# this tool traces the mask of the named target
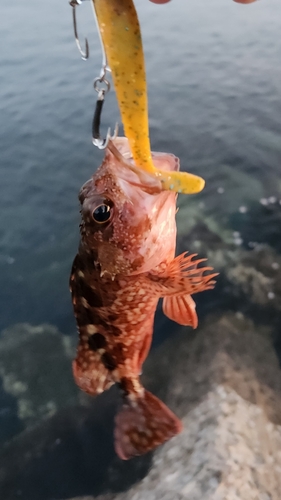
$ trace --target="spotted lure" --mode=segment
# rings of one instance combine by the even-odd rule
[[[140,27],[133,0],[92,0],[94,8],[96,14],[108,64],[110,68],[123,123],[125,135],[128,139],[134,162],[137,167],[148,172],[159,180],[163,189],[190,194],[199,193],[204,187],[205,181],[200,177],[184,172],[166,172],[155,167],[152,157],[150,147],[148,119],[148,108],[145,65]]]

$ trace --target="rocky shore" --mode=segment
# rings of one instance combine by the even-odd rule
[[[208,316],[196,334],[180,327],[172,337],[152,352],[144,367],[143,381],[146,387],[163,399],[183,420],[184,432],[151,454],[124,463],[115,456],[112,442],[113,420],[118,398],[117,391],[112,390],[93,400],[77,398],[75,406],[73,402],[71,379],[62,371],[57,384],[63,386],[69,396],[68,407],[56,411],[54,415],[46,417],[15,437],[4,449],[0,458],[0,497],[6,500],[22,499],[33,500],[70,499],[129,500],[185,499],[194,500],[205,498],[217,500],[279,499],[281,490],[281,376],[277,358],[272,346],[270,328],[256,325],[241,314],[228,313],[218,316]],[[29,393],[29,407],[35,394]],[[42,349],[47,338],[41,335]]]

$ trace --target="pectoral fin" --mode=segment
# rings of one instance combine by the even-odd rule
[[[196,306],[195,302],[189,294],[184,295],[164,297],[163,302],[163,311],[166,316],[173,321],[177,322],[178,324],[187,326],[191,326],[195,329],[198,325],[198,318],[195,310]]]
[[[160,296],[165,297],[177,295],[192,295],[199,292],[213,288],[215,284],[215,278],[218,273],[204,274],[214,269],[208,266],[202,267],[197,266],[207,259],[202,259],[192,260],[197,254],[188,254],[185,252],[169,263],[164,270],[160,272],[155,271],[148,274],[149,281],[154,283],[155,290]]]

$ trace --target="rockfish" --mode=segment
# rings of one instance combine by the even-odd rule
[[[198,326],[194,302],[191,295],[213,287],[215,274],[204,274],[210,267],[196,267],[204,259],[194,260],[194,255],[183,254],[175,258],[176,232],[176,192],[146,189],[135,172],[125,167],[108,149],[102,164],[90,180],[81,188],[80,195],[82,221],[80,225],[81,242],[71,270],[70,284],[73,305],[79,333],[77,356],[73,363],[73,372],[76,383],[84,391],[92,395],[101,393],[116,383],[122,391],[123,404],[115,420],[115,449],[121,459],[127,459],[147,452],[179,433],[183,427],[180,421],[157,397],[145,390],[140,381],[140,374],[151,344],[155,311],[159,299],[163,297],[163,312],[171,319],[182,325]],[[153,161],[156,167],[169,171],[179,170],[179,160],[171,154],[153,153]],[[127,139],[118,137],[113,143],[123,157],[130,161],[130,154]]]

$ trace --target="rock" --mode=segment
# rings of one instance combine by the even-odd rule
[[[198,233],[198,229],[200,228],[199,233],[201,233],[201,229],[206,228],[208,233],[214,235],[222,241],[226,243],[231,243],[233,239],[232,236],[232,231],[228,228],[220,220],[220,223],[212,216],[205,212],[204,206],[197,202],[188,204],[179,201],[179,209],[176,217],[177,225],[177,232],[180,242],[187,236],[188,240],[192,241],[194,245],[201,240],[205,242],[205,238],[206,234],[200,234],[198,239],[191,240],[190,235]]]
[[[54,327],[50,325],[43,325],[34,327],[28,324],[17,324],[3,331],[1,335],[0,348],[0,372],[5,392],[14,397],[17,402],[17,415],[26,427],[41,418],[45,418],[54,414],[58,409],[78,402],[78,396],[79,392],[73,381],[71,370],[71,361],[74,351],[71,339],[63,335]]]
[[[192,229],[189,234],[179,240],[179,253],[188,248],[191,253],[197,253],[200,257],[207,258],[207,263],[213,266],[215,271],[219,273],[214,290],[205,294],[198,294],[195,298],[202,316],[212,308],[217,307],[222,311],[231,309],[235,311],[240,311],[248,316],[252,317],[259,322],[271,324],[276,346],[281,360],[281,334],[279,326],[281,321],[281,256],[272,248],[265,244],[254,244],[251,248],[227,242],[214,232],[203,222],[199,222]],[[234,239],[239,237],[238,232]]]
[[[145,386],[163,400],[183,419],[184,432],[150,454],[125,462],[118,459],[113,452],[113,419],[117,402],[114,388],[93,400],[91,407],[73,407],[71,411],[65,410],[42,422],[35,429],[26,431],[6,447],[0,458],[0,498],[30,500],[78,499],[89,500],[164,500],[186,499],[231,500],[272,499],[279,500],[281,492],[281,378],[277,358],[271,343],[270,328],[257,325],[241,314],[228,313],[218,316],[209,316],[196,333],[184,328],[175,329],[175,335],[151,353],[144,367],[143,381]]]
[[[247,402],[232,389],[217,384],[206,396],[183,420],[184,428],[183,434],[165,445],[155,453],[151,470],[142,482],[126,493],[113,497],[117,500],[171,500],[177,499],[186,500],[201,500],[205,498],[209,500],[245,500],[261,498],[277,498],[281,490],[281,426],[275,426],[266,419],[261,407]]]
[[[232,228],[234,232],[239,231],[239,234],[244,246],[253,247],[255,244],[268,246],[272,248],[280,255],[281,249],[281,205],[276,196],[266,198],[262,198],[258,201],[254,201],[248,206],[249,210],[245,213],[238,212],[230,215],[227,225]]]
[[[253,249],[247,251],[243,249],[236,249],[235,251],[228,249],[224,251],[220,250],[212,250],[208,254],[210,261],[220,273],[224,287],[223,294],[229,297],[238,308],[247,314],[251,314],[256,317],[263,315],[263,323],[266,319],[272,326],[275,324],[279,327],[281,316],[281,257],[266,245],[258,245]]]
[[[212,500],[280,499],[281,490],[281,378],[277,359],[271,345],[268,329],[254,326],[253,322],[240,315],[228,314],[216,320],[209,317],[196,335],[188,338],[185,330],[174,341],[170,340],[148,359],[145,372],[151,389],[161,397],[183,418],[184,430],[182,434],[165,444],[154,453],[151,470],[144,480],[127,492],[110,498],[117,500],[172,500],[177,499],[200,500],[204,498]],[[99,500],[107,498],[100,495]]]
[[[277,424],[281,424],[281,383],[280,370],[277,357],[271,342],[271,327],[258,325],[242,314],[229,312],[219,316],[209,315],[199,327],[197,333],[181,327],[175,337],[171,338],[151,354],[144,366],[145,379],[144,383],[149,386],[150,390],[166,401],[180,416],[184,416],[196,405],[217,385],[224,384],[234,390],[244,399],[254,404],[259,404],[259,398],[262,398],[264,409],[269,420]]]
[[[248,252],[244,252],[240,261],[236,265],[231,268],[226,270],[226,275],[236,289],[235,293],[238,295],[242,293],[248,297],[250,301],[256,304],[276,309],[277,311],[281,311],[281,257],[266,245],[257,245],[254,250]]]
[[[124,462],[116,457],[113,446],[113,419],[116,412],[117,392],[114,388],[92,400],[92,407],[74,406],[59,411],[50,418],[39,421],[37,425],[30,428],[14,438],[12,442],[5,446],[0,455],[0,498],[4,500],[56,500],[90,493],[97,495],[103,491],[119,491],[123,488],[128,488],[137,481],[141,480],[148,472],[151,461],[151,454],[129,462]]]

